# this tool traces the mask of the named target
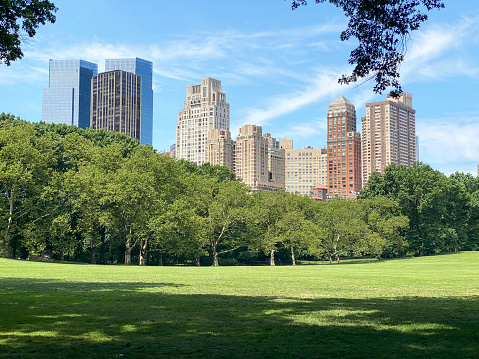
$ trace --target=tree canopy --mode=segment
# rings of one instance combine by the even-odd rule
[[[349,63],[355,66],[350,75],[342,75],[338,82],[342,84],[350,84],[362,79],[373,79],[375,83],[374,88],[375,93],[381,93],[388,88],[392,87],[391,95],[399,95],[402,91],[399,79],[400,75],[399,70],[400,64],[403,62],[411,32],[419,29],[422,22],[426,21],[428,17],[425,11],[444,8],[443,1],[435,0],[315,0],[316,4],[323,3],[327,1],[344,11],[345,15],[349,20],[347,29],[342,32],[340,36],[341,41],[346,41],[353,37],[357,39],[359,44],[350,54]],[[307,4],[307,0],[292,0],[292,10]]]
[[[295,264],[297,259],[323,259],[339,263],[341,258],[362,257],[394,257],[406,255],[424,255],[462,250],[473,250],[479,248],[479,179],[467,174],[455,173],[449,177],[421,163],[410,166],[390,165],[382,175],[374,172],[358,200],[315,201],[308,197],[282,191],[252,193],[248,186],[235,179],[232,171],[220,166],[200,165],[172,158],[122,134],[101,130],[85,130],[72,126],[27,122],[10,115],[0,114],[0,257],[38,259],[46,251],[49,257],[93,263],[222,265],[227,264]]]
[[[58,10],[51,1],[45,0],[0,0],[0,12],[1,16],[0,23],[0,64],[4,63],[8,66],[14,61],[23,57],[23,53],[20,46],[22,42],[25,42],[27,36],[31,38],[35,36],[36,31],[40,24],[45,25],[46,22],[54,23],[56,20],[54,13]]]

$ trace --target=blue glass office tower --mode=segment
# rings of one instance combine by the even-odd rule
[[[90,126],[90,109],[91,87],[91,78],[97,75],[98,71],[98,65],[82,60],[49,60],[49,87],[43,89],[42,113],[42,121],[49,123],[64,123],[70,125],[75,125],[82,128],[86,128]]]
[[[105,71],[121,70],[134,73],[136,75],[142,77],[141,98],[141,121],[140,140],[141,144],[152,144],[153,120],[153,101],[152,78],[152,71],[153,66],[152,62],[138,58],[127,58],[123,59],[105,59]]]

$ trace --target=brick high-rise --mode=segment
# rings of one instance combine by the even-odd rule
[[[361,136],[356,130],[356,113],[354,105],[342,96],[341,96],[329,105],[327,117],[328,127],[327,147],[328,153],[328,168],[327,179],[328,194],[331,196],[346,196],[353,192],[358,193],[361,189]]]

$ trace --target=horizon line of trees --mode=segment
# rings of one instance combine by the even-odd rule
[[[339,263],[341,258],[362,256],[383,257],[397,257],[409,255],[424,255],[461,250],[477,250],[479,242],[479,179],[458,173],[448,177],[420,162],[410,167],[390,165],[384,174],[374,173],[357,201],[351,200],[313,201],[308,197],[281,191],[252,193],[228,168],[206,164],[201,166],[156,152],[150,145],[141,145],[137,140],[113,131],[83,129],[73,126],[26,122],[12,115],[1,113],[0,118],[0,185],[3,200],[0,207],[0,255],[7,258],[28,258],[49,250],[59,260],[72,260],[93,263],[217,265],[221,264],[296,263],[297,259],[320,259]]]

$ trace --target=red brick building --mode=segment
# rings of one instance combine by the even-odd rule
[[[361,175],[361,139],[360,135],[356,130],[356,115],[355,106],[342,96],[341,96],[329,105],[327,117],[328,127],[327,147],[328,153],[327,187],[329,196],[338,196],[343,197],[360,191],[362,186]]]

